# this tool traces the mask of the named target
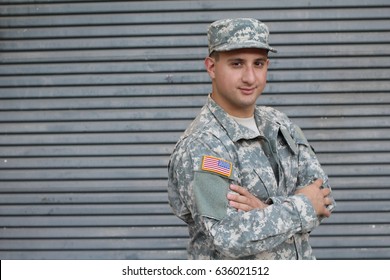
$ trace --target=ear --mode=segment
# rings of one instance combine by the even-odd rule
[[[205,67],[211,79],[214,79],[215,75],[215,59],[211,57],[206,57],[205,62],[204,60]]]

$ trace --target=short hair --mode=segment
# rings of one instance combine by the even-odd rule
[[[209,57],[210,57],[216,60],[217,62],[219,59],[219,52],[217,51],[212,51],[214,52],[210,53]]]

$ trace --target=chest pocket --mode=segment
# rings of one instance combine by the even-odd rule
[[[269,163],[268,159],[264,152],[258,139],[250,140],[241,140],[237,155],[237,169],[239,172],[238,176],[240,179],[239,185],[247,188],[250,193],[262,200],[265,200],[277,193],[277,184],[272,167]]]
[[[243,186],[244,186],[248,189],[250,193],[254,195],[260,199],[264,201],[268,198],[270,197],[270,192],[267,187],[263,182],[263,180],[267,180],[268,179],[264,178],[264,174],[269,174],[270,170],[265,170],[267,171],[258,168],[252,169],[254,168],[245,168],[241,170],[241,176],[240,174],[242,185]],[[271,179],[269,180],[273,180],[275,179]],[[269,166],[268,169],[270,169]]]
[[[285,182],[284,183],[286,187],[285,192],[286,196],[292,194],[295,190],[296,185],[297,181],[298,171],[298,154],[299,152],[298,147],[298,143],[293,139],[288,131],[285,127],[281,126],[277,138],[277,152],[279,160],[280,166],[283,172]]]

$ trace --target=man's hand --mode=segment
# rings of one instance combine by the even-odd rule
[[[318,179],[311,184],[296,191],[295,194],[302,194],[308,197],[314,208],[317,214],[317,216],[322,216],[329,217],[332,213],[325,207],[333,203],[332,202],[331,199],[327,197],[330,193],[331,192],[329,188],[321,188],[323,181],[320,179]]]
[[[268,205],[264,203],[256,197],[253,195],[246,189],[240,186],[232,184],[230,187],[231,190],[237,193],[238,194],[234,194],[230,193],[227,196],[230,205],[238,210],[249,211],[255,209],[263,209],[267,207]]]

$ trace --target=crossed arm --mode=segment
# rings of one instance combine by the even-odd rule
[[[316,212],[317,216],[322,216],[329,217],[331,213],[326,206],[332,204],[332,200],[328,197],[331,192],[329,188],[321,188],[323,182],[320,178],[313,182],[313,183],[302,188],[295,192],[296,195],[305,195],[310,201],[312,205]],[[268,205],[253,195],[246,189],[240,186],[231,184],[229,188],[238,194],[229,193],[227,196],[230,206],[243,211],[249,211],[253,209],[265,209]]]

